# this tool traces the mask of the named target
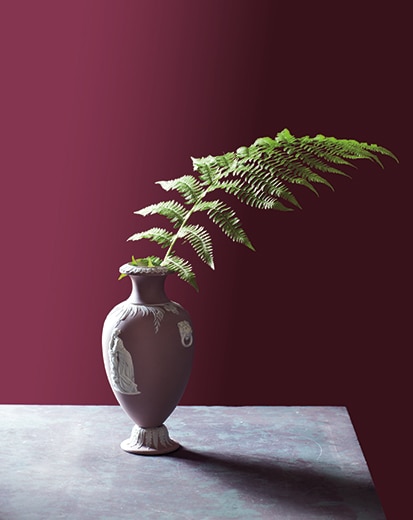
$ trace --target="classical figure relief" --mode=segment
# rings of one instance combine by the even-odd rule
[[[134,370],[132,358],[130,354],[125,347],[122,340],[118,335],[122,332],[116,327],[112,333],[108,354],[110,367],[109,375],[111,384],[114,390],[116,390],[124,394],[135,395],[140,393],[134,379]]]

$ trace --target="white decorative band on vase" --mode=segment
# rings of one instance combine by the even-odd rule
[[[165,425],[157,427],[143,428],[139,426],[135,425],[132,430],[130,438],[127,439],[120,444],[121,448],[125,451],[132,453],[153,455],[170,453],[178,449],[180,445],[169,437],[168,431]]]
[[[171,270],[165,267],[161,266],[155,266],[151,267],[143,266],[136,266],[129,263],[126,263],[119,268],[119,272],[123,274],[132,275],[148,275],[161,276],[166,275],[171,273]]]

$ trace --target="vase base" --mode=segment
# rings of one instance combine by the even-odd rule
[[[170,453],[177,450],[180,446],[178,443],[170,438],[168,431],[165,425],[163,425],[156,427],[145,428],[135,425],[132,430],[130,437],[121,443],[120,446],[123,450],[129,453],[147,455],[158,455]]]

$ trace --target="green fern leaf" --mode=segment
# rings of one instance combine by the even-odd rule
[[[374,161],[382,166],[381,161],[365,147],[360,143],[354,140],[339,140],[333,137],[326,137],[320,134],[313,138],[314,143],[321,145],[324,148],[334,153],[339,157],[351,160],[362,159],[366,159]]]
[[[219,175],[227,175],[230,170],[231,172],[234,166],[234,161],[237,155],[233,152],[230,152],[219,156],[213,157],[210,156],[210,164],[214,164],[219,170]]]
[[[213,270],[214,268],[213,253],[212,240],[210,235],[204,227],[199,225],[186,225],[179,230],[178,237],[185,241],[188,241],[194,249],[202,261],[208,264]]]
[[[198,180],[194,176],[190,175],[184,175],[184,176],[171,180],[157,182],[165,191],[174,190],[178,191],[181,194],[188,204],[191,204],[196,202],[202,194],[204,188]]]
[[[247,171],[244,175],[244,189],[247,188],[254,197],[266,196],[270,196],[276,199],[284,200],[294,206],[300,207],[296,198],[288,188],[284,181],[287,180],[291,181],[286,175],[282,175],[281,170],[278,175],[267,159],[262,159],[249,165],[248,166]],[[301,178],[298,171],[296,173],[297,180]]]
[[[242,244],[253,250],[254,248],[247,235],[243,229],[240,220],[233,209],[222,201],[218,200],[203,202],[203,209],[206,210],[208,215],[214,223],[218,225],[225,234],[234,241]]]
[[[162,262],[162,259],[156,256],[151,256],[153,255],[145,257],[145,258],[148,263],[148,265],[149,267],[160,266]]]
[[[277,141],[269,137],[262,137],[264,138],[259,138],[253,143],[252,148],[257,150],[252,154],[256,157],[262,155],[260,154],[264,154],[267,156],[273,153],[274,149],[278,147],[278,145]]]
[[[181,204],[173,200],[156,203],[146,207],[133,213],[143,216],[158,214],[164,216],[176,227],[182,224],[185,219],[187,215],[187,209]]]
[[[134,266],[149,267],[160,266],[162,262],[162,259],[156,256],[148,256],[143,258],[139,258],[137,259],[133,256],[132,255],[132,260],[129,264]]]
[[[179,278],[188,283],[196,290],[199,291],[198,286],[196,281],[196,277],[193,271],[192,265],[186,260],[182,258],[175,255],[170,255],[162,262],[162,266],[166,267],[177,274]]]
[[[269,209],[283,211],[292,211],[293,208],[286,206],[278,199],[263,192],[253,191],[243,182],[236,183],[236,181],[229,181],[221,184],[222,189],[228,193],[233,195],[243,203],[255,208],[269,210]],[[298,202],[295,205],[299,207]]]
[[[327,163],[338,165],[353,166],[347,159],[340,154],[339,150],[335,147],[331,141],[326,140],[325,136],[319,135],[314,138],[307,136],[300,138],[301,142],[300,145],[307,153],[323,160]]]
[[[209,185],[213,185],[217,178],[218,170],[219,169],[214,157],[210,156],[203,158],[192,158],[193,170],[199,173],[199,178],[206,184]]]
[[[162,262],[162,259],[156,256],[149,256],[144,258],[140,258],[136,259],[133,255],[132,260],[128,263],[131,265],[136,266],[149,267],[160,266]],[[118,280],[120,280],[127,277],[129,275],[125,273],[121,273],[118,278]]]
[[[174,234],[162,228],[155,227],[146,231],[140,232],[133,235],[126,240],[131,241],[137,241],[143,239],[147,239],[157,243],[164,248],[168,247],[171,243],[173,238],[174,238]]]
[[[275,159],[272,155],[268,157],[261,154],[261,158],[249,159],[241,159],[237,164],[237,168],[234,174],[243,180],[234,184],[232,180],[228,181],[224,180],[219,183],[219,187],[234,195],[243,202],[255,207],[284,210],[288,209],[280,202],[283,200],[296,207],[301,207],[293,193],[287,187],[285,180],[291,182],[296,176],[296,183],[300,180],[299,176],[288,171],[280,160],[279,153]],[[283,176],[283,169],[286,169],[286,174]],[[272,199],[273,203],[269,203]],[[310,184],[308,187],[312,188]]]
[[[325,179],[322,175],[314,170],[314,163],[308,164],[302,161],[298,158],[285,152],[285,150],[280,149],[276,156],[267,159],[264,163],[266,168],[271,171],[272,175],[276,178],[278,178],[289,184],[296,184],[304,186],[318,195],[317,191],[313,184],[320,183],[325,185],[332,189],[334,188],[329,181]],[[300,207],[297,201],[294,202],[290,200],[295,206]]]
[[[289,142],[284,144],[282,148],[285,152],[294,156],[296,160],[300,161],[304,165],[308,167],[312,170],[318,171],[322,173],[328,173],[346,176],[346,178],[350,176],[341,170],[322,160],[317,156],[313,153],[310,152],[303,147],[303,143],[301,139],[296,139],[292,142]],[[349,166],[352,166],[349,162]]]
[[[235,152],[231,152],[215,157],[210,155],[202,158],[192,158],[194,171],[200,172],[200,178],[209,185],[214,185],[217,181],[219,179],[226,177],[232,173],[236,167],[236,161],[237,157]]]
[[[397,157],[389,150],[384,147],[374,144],[362,143],[363,146],[367,147],[367,149],[373,153],[384,155],[389,157],[396,161],[398,163],[400,162],[399,161]]]
[[[236,151],[236,153],[237,159],[242,161],[249,160],[255,160],[261,153],[259,149],[256,146],[252,145],[248,147],[244,146],[239,147]]]

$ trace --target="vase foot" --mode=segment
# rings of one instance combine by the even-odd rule
[[[163,425],[156,427],[145,428],[135,425],[132,430],[130,437],[121,443],[120,447],[125,451],[130,453],[148,455],[158,455],[170,453],[178,449],[180,445],[169,437],[168,431],[165,425]]]

